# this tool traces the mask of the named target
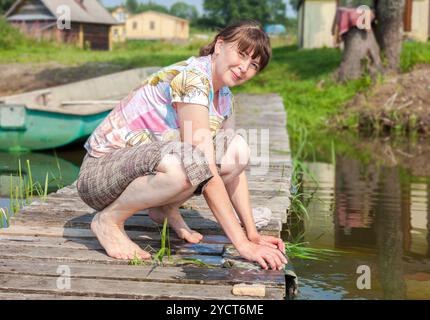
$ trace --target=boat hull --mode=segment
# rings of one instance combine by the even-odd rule
[[[0,151],[19,152],[33,150],[42,150],[56,148],[69,144],[81,139],[88,137],[103,120],[110,111],[107,111],[96,114],[88,115],[75,115],[41,111],[37,110],[32,110],[25,108],[25,112],[24,119],[19,127],[0,126]]]

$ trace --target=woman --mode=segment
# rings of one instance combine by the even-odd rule
[[[226,234],[243,258],[257,262],[264,268],[281,269],[287,261],[282,252],[286,249],[281,239],[258,234],[253,219],[246,176],[244,170],[249,159],[249,149],[244,139],[238,135],[228,137],[225,154],[219,155],[218,147],[214,148],[214,138],[221,136],[221,130],[234,129],[233,96],[228,88],[245,83],[266,67],[271,55],[270,41],[258,24],[252,21],[242,21],[226,28],[217,35],[212,43],[201,49],[200,56],[167,67],[149,77],[147,81],[116,106],[85,143],[87,154],[82,165],[77,184],[79,194],[86,203],[98,211],[91,224],[91,228],[109,256],[119,259],[131,259],[136,255],[143,259],[150,258],[150,254],[143,250],[128,237],[124,230],[124,222],[138,211],[149,209],[149,216],[160,224],[166,216],[170,225],[181,239],[197,244],[203,236],[187,226],[179,212],[180,205],[195,194],[203,194],[210,208]],[[234,207],[246,231],[244,232],[234,214]]]

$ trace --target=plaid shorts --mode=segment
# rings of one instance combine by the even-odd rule
[[[156,169],[161,161],[162,157],[167,154],[176,154],[182,162],[184,166],[186,174],[192,186],[197,187],[193,195],[200,195],[208,182],[213,176],[208,163],[204,154],[201,150],[187,143],[174,141],[168,141],[166,142],[153,142],[116,150],[99,158],[92,157],[88,153],[83,160],[77,182],[77,186],[78,194],[85,203],[94,209],[99,211],[102,210],[116,200],[132,181],[141,176],[156,174]],[[220,139],[219,136],[215,142],[216,160],[218,171],[220,171],[220,157],[219,149],[227,148],[231,139]]]

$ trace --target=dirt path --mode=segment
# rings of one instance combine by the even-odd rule
[[[63,65],[57,62],[48,62],[50,63],[27,64],[0,64],[0,96],[10,95],[33,90],[45,88],[77,81],[112,73],[123,70],[123,66],[104,63],[88,63],[76,66]]]

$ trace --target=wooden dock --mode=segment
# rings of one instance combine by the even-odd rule
[[[48,196],[45,202],[38,200],[23,209],[13,217],[9,228],[0,230],[0,299],[240,299],[257,299],[254,297],[232,295],[232,285],[243,283],[265,285],[266,295],[258,299],[283,299],[291,297],[293,288],[297,281],[289,263],[286,271],[261,270],[257,265],[245,262],[239,258],[208,208],[203,197],[193,197],[181,211],[189,226],[206,236],[198,245],[187,244],[170,233],[171,259],[165,257],[162,265],[131,265],[126,261],[118,261],[107,256],[89,228],[94,210],[84,204],[77,195],[75,185],[70,185]],[[268,224],[261,229],[262,233],[280,236],[282,223],[286,222],[291,174],[291,160],[289,150],[289,141],[286,129],[286,115],[282,100],[277,94],[265,95],[238,95],[236,111],[237,117],[237,128],[256,129],[259,143],[269,141],[268,154],[270,158],[264,157],[264,148],[251,155],[251,162],[247,170],[253,207],[269,207],[273,212]],[[156,252],[160,247],[160,227],[149,219],[146,212],[142,211],[127,221],[126,230],[132,240],[137,242],[142,248],[153,248]],[[262,133],[261,129],[270,129],[270,139]]]

